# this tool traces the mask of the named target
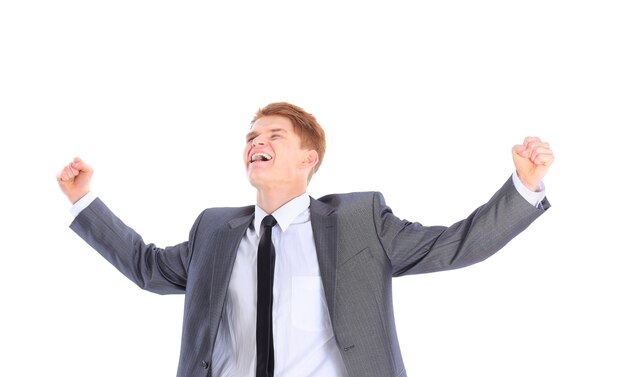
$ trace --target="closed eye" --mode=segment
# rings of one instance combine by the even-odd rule
[[[248,143],[253,141],[258,135],[259,134],[253,131],[251,132],[249,132],[246,136],[246,140]]]

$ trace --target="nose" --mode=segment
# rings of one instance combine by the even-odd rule
[[[251,144],[253,148],[254,147],[258,145],[264,145],[265,143],[261,137],[259,135],[251,140]]]

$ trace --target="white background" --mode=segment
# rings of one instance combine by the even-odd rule
[[[463,270],[395,279],[394,290],[396,318],[405,363],[410,376],[625,376],[626,325],[624,255],[623,143],[617,135],[626,123],[626,15],[619,1],[387,1],[231,2],[108,1],[4,1],[0,7],[0,239],[2,246],[0,342],[3,350],[0,376],[174,376],[178,364],[183,296],[158,296],[139,290],[69,230],[69,203],[56,187],[55,174],[75,156],[81,156],[96,169],[92,187],[118,215],[150,241],[165,246],[183,241],[197,215],[204,207],[252,204],[255,195],[245,178],[241,156],[244,138],[255,110],[272,101],[290,101],[313,113],[327,131],[328,154],[308,193],[316,197],[332,192],[381,190],[398,216],[430,225],[447,225],[464,217],[493,194],[513,171],[509,149],[528,135],[537,135],[551,142],[557,159],[544,182],[553,208],[493,258]]]

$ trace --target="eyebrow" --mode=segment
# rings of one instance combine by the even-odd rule
[[[270,129],[269,132],[270,134],[274,134],[281,133],[286,134],[287,132],[285,129],[281,128],[272,128],[274,129]],[[250,138],[258,136],[259,132],[255,131],[250,131],[246,136],[246,140],[249,140]]]

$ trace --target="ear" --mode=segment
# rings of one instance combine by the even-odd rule
[[[311,168],[311,169],[315,167],[319,160],[319,158],[318,154],[316,150],[307,150],[304,156],[304,158],[302,162],[302,167],[307,167]]]

